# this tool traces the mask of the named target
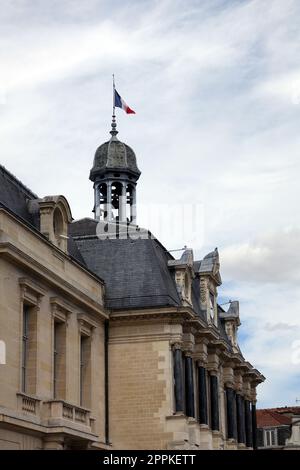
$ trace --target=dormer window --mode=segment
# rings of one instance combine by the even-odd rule
[[[191,249],[185,249],[180,259],[172,259],[168,260],[168,267],[174,270],[175,280],[178,293],[183,302],[184,305],[191,306],[192,304],[192,282],[194,274],[193,267],[193,253]]]
[[[209,296],[209,310],[210,316],[212,320],[214,319],[215,309],[214,304],[215,304],[214,300],[214,296],[210,291]]]
[[[36,199],[34,203],[38,204],[40,219],[40,230],[43,235],[47,237],[49,241],[66,253],[67,253],[68,225],[72,221],[72,217],[69,205],[66,199],[62,196],[47,196],[42,199]]]
[[[60,210],[61,209],[56,208],[54,211],[53,220],[53,226],[54,234],[58,242],[58,245],[60,245],[61,238],[62,232],[63,234],[64,223],[62,214]]]
[[[225,330],[226,334],[231,342],[232,345],[235,352],[239,352],[238,346],[237,335],[238,327],[240,326],[239,311],[239,301],[230,301],[230,306],[227,312],[220,307],[219,318],[223,320],[225,324]]]
[[[184,291],[185,299],[187,299],[187,301],[190,297],[190,286],[189,277],[187,273],[185,273],[185,280]]]

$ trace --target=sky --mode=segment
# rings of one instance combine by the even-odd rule
[[[266,376],[266,382],[258,387],[258,407],[295,405],[300,396],[300,225],[299,210],[300,132],[300,3],[296,0],[114,0],[63,0],[1,0],[0,21],[0,162],[40,196],[62,194],[68,198],[75,219],[92,215],[93,191],[89,176],[96,148],[109,138],[112,100],[112,72],[116,77],[116,88],[137,115],[128,115],[117,109],[118,138],[133,147],[142,174],[138,184],[138,221],[152,230],[169,250],[188,246],[194,249],[195,258],[201,258],[215,247],[219,249],[223,284],[219,290],[219,301],[240,300],[241,323],[239,337],[243,355]],[[195,208],[196,220],[193,226],[182,224],[182,206]],[[150,204],[165,218],[163,224],[146,216]]]

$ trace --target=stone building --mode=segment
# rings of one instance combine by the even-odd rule
[[[237,333],[240,323],[238,302],[232,302],[227,312],[218,304],[217,297],[221,282],[219,255],[216,249],[200,260],[194,260],[192,249],[186,249],[179,259],[175,259],[150,232],[136,226],[136,186],[140,175],[134,150],[118,140],[116,126],[113,120],[110,140],[97,148],[90,176],[94,186],[94,217],[73,221],[68,201],[62,196],[37,196],[4,168],[0,167],[0,339],[6,345],[6,365],[0,365],[0,449],[231,449],[256,447],[256,386],[265,379],[243,356],[237,343]]]
[[[257,445],[258,449],[277,450],[300,450],[300,407],[286,407],[282,407],[269,409],[257,409]]]

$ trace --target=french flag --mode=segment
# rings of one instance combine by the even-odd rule
[[[118,107],[122,109],[128,114],[135,114],[135,111],[131,109],[121,97],[116,90],[115,88],[114,90],[114,101],[115,107]]]

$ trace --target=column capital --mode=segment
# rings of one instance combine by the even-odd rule
[[[207,357],[202,357],[196,356],[196,358],[195,358],[197,366],[200,367],[207,368]]]
[[[208,359],[207,344],[205,341],[197,342],[195,345],[195,350],[194,355],[195,359],[200,366],[206,367]]]
[[[209,371],[210,376],[216,376],[218,379],[219,374],[218,369],[209,367],[207,367],[208,373]]]
[[[234,375],[235,389],[237,393],[242,394],[243,392],[243,376],[240,370],[234,370]]]
[[[245,375],[243,378],[243,394],[245,399],[249,401],[251,401],[251,390],[250,381]]]
[[[193,352],[190,350],[185,350],[184,348],[183,352],[185,356],[185,357],[192,358],[193,358]]]
[[[184,333],[183,336],[183,347],[185,352],[189,355],[193,353],[195,348],[194,336],[190,333]]]
[[[251,389],[249,396],[250,395],[251,402],[255,404],[257,401],[257,396],[256,387],[253,388],[252,386]]]
[[[223,367],[223,378],[224,384],[226,387],[234,389],[235,382],[234,379],[234,372],[233,367],[225,365],[227,366]]]
[[[220,364],[220,360],[219,356],[215,353],[209,353],[208,356],[207,368],[211,375],[218,375]]]
[[[173,342],[175,343],[171,343],[171,346],[173,350],[182,350],[183,346],[182,342]]]

